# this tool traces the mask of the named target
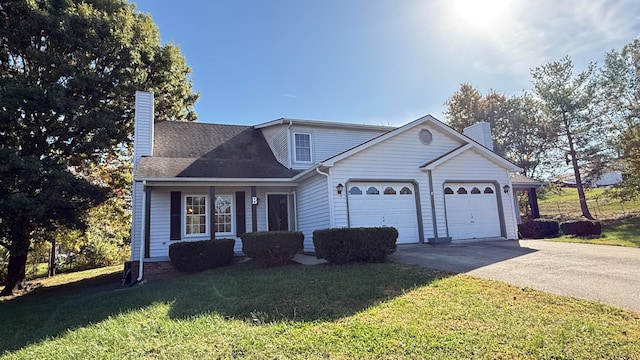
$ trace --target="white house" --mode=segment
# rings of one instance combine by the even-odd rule
[[[136,92],[132,245],[131,263],[139,280],[147,264],[168,262],[168,248],[173,242],[221,238],[236,238],[236,253],[242,250],[240,235],[245,232],[285,229],[304,232],[304,251],[313,251],[312,232],[317,229],[336,227],[393,226],[399,230],[398,243],[434,243],[483,238],[517,239],[517,220],[511,178],[518,167],[493,153],[487,146],[475,141],[428,115],[397,128],[391,127],[290,119],[280,119],[252,126],[223,125],[192,122],[153,121],[153,93]]]

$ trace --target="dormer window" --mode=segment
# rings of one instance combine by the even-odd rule
[[[294,133],[295,162],[312,162],[311,153],[311,135],[303,133]]]

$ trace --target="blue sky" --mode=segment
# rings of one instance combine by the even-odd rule
[[[195,108],[201,122],[252,125],[283,117],[382,125],[401,125],[428,113],[444,121],[444,102],[466,81],[485,93],[491,88],[511,96],[531,89],[529,69],[571,55],[577,70],[583,70],[590,61],[602,64],[605,52],[622,47],[640,35],[640,0],[488,0],[484,1],[460,0],[192,0],[181,1],[137,0],[137,10],[151,15],[160,30],[162,42],[177,44],[192,70],[193,87],[202,94]]]

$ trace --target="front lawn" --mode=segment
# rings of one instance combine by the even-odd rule
[[[246,263],[124,289],[116,288],[119,274],[106,272],[92,278],[36,289],[33,293],[0,302],[0,318],[4,320],[0,333],[0,348],[5,358],[203,358],[385,358],[421,358],[444,359],[477,358],[640,359],[640,314],[597,303],[549,294],[492,281],[392,263],[336,266],[326,265],[308,267],[297,265],[264,269]],[[101,283],[110,277],[113,281],[107,284]]]
[[[555,241],[585,243],[634,247],[640,247],[640,199],[629,201],[623,201],[609,196],[605,188],[598,188],[594,189],[586,189],[585,194],[590,211],[602,224],[602,236],[593,238],[586,238],[570,236],[562,236],[551,240]],[[548,193],[546,198],[539,201],[540,212],[543,218],[552,219],[560,222],[578,220],[582,220],[580,207],[576,188],[561,188],[559,193]]]
[[[585,189],[585,196],[587,200],[587,205],[592,215],[598,219],[602,220],[613,219],[635,215],[640,215],[640,198],[630,201],[621,201],[620,199],[610,196],[605,188],[596,188],[594,189]],[[540,213],[543,217],[556,219],[560,221],[573,220],[581,219],[581,210],[576,188],[560,188],[560,193],[548,192],[544,199],[539,199],[539,207]]]

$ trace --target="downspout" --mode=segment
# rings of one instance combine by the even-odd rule
[[[146,212],[146,189],[145,191],[146,185],[146,180],[144,180],[143,185],[142,192],[143,190],[142,199],[142,228],[140,240],[140,248],[139,250],[140,254],[139,259],[139,265],[138,276],[136,280],[138,282],[142,280],[143,274],[144,247],[146,231],[145,221],[147,215]]]
[[[290,119],[286,132],[287,134],[288,154],[288,167],[291,169],[293,165],[294,148],[294,144],[292,142],[291,130],[290,129],[293,123]]]
[[[315,169],[318,174],[324,175],[327,179],[328,196],[329,200],[329,207],[330,207],[329,211],[330,227],[333,228],[335,223],[334,216],[334,203],[332,193],[332,185],[330,179],[330,175],[321,171],[320,171],[319,167],[315,167],[317,168]]]

